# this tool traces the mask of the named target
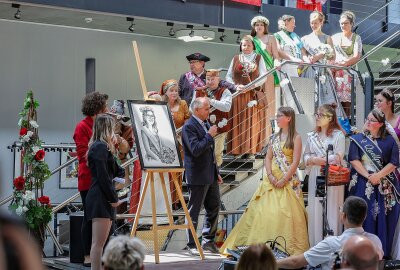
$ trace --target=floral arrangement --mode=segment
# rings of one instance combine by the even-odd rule
[[[33,97],[32,91],[29,91],[24,101],[23,108],[19,114],[20,118],[18,122],[19,130],[19,138],[22,146],[21,153],[21,162],[22,166],[21,175],[13,180],[13,199],[9,207],[11,211],[19,216],[23,217],[27,225],[30,230],[38,230],[43,229],[46,224],[52,220],[52,211],[49,196],[43,196],[43,189],[44,181],[50,177],[51,173],[47,164],[44,160],[45,156],[45,152],[42,147],[42,143],[39,139],[38,134],[38,130],[39,126],[36,121],[36,108],[40,105]],[[40,236],[44,239],[44,235]]]
[[[317,49],[320,53],[324,54],[324,58],[327,59],[331,59],[334,55],[334,51],[332,47],[328,44],[321,43]]]

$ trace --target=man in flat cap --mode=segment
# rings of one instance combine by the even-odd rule
[[[198,90],[206,90],[206,81],[205,62],[210,61],[210,58],[202,54],[197,52],[186,56],[190,67],[190,71],[182,74],[179,80],[179,95],[188,105],[191,104],[194,92]],[[220,86],[228,89],[232,92],[238,90],[236,86],[223,80],[220,81]]]

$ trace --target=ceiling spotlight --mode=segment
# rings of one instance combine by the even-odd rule
[[[169,31],[169,36],[175,36],[176,33],[173,27],[174,25],[175,24],[171,22],[167,22],[167,26],[170,26],[171,27]]]
[[[220,37],[219,38],[221,42],[225,42],[224,41],[226,37],[226,35],[224,33],[225,30],[220,28],[218,28],[218,32],[222,33]]]
[[[134,30],[134,24],[135,26],[134,22],[134,18],[130,17],[128,17],[125,19],[129,22],[131,22],[131,24],[128,28],[128,29],[130,32],[134,32],[135,28]]]
[[[14,13],[14,18],[19,20],[20,18],[21,20],[21,17],[20,4],[12,4],[12,8],[16,8],[17,10],[15,14]]]
[[[234,34],[237,34],[238,35],[236,41],[237,44],[240,44],[241,39],[240,35],[240,31],[236,30],[234,30]]]

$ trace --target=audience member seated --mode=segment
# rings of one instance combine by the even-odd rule
[[[326,238],[310,249],[301,255],[291,256],[287,258],[279,260],[277,262],[279,268],[291,269],[295,269],[309,265],[313,267],[320,265],[322,270],[330,270],[334,261],[335,257],[334,253],[341,249],[348,238],[357,235],[361,235],[371,240],[375,247],[375,248],[380,260],[383,256],[382,243],[376,235],[365,232],[362,225],[366,217],[367,211],[368,211],[367,204],[364,199],[354,196],[349,196],[345,201],[342,209],[341,220],[344,225],[345,231],[339,236],[331,236]]]
[[[110,240],[104,251],[102,259],[104,270],[143,270],[144,266],[143,264],[145,256],[145,247],[143,243],[137,238],[131,238],[128,236],[118,236]]]
[[[240,258],[239,262],[237,266],[236,270],[277,270],[277,264],[274,256],[272,252],[269,247],[264,244],[251,245],[247,250],[246,249]]]
[[[373,242],[366,237],[358,235],[349,238],[346,242],[343,247],[342,254],[342,268],[351,268],[355,270],[377,270],[379,263],[379,257],[374,246]]]

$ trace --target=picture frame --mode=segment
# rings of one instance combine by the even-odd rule
[[[157,101],[127,100],[128,107],[132,123],[138,155],[142,169],[156,169],[181,168],[183,167],[183,163],[178,144],[175,127],[170,110],[168,108],[166,102]]]
[[[59,184],[59,188],[62,189],[77,189],[78,187],[78,160],[75,161],[64,168],[60,170]],[[60,165],[64,164],[64,163],[73,158],[69,154],[70,152],[61,151],[60,154]]]

